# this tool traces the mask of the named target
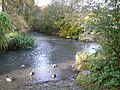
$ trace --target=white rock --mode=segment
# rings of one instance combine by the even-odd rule
[[[6,78],[7,83],[8,82],[12,82],[13,80],[13,78],[8,76]]]

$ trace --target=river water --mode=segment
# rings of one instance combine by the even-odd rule
[[[34,32],[32,32],[28,34],[30,34],[36,38],[35,44],[33,48],[29,50],[15,51],[8,51],[3,54],[0,54],[0,90],[13,90],[19,87],[20,86],[30,83],[35,83],[53,80],[58,80],[70,78],[70,76],[74,74],[74,73],[72,70],[72,65],[75,61],[75,55],[77,52],[81,52],[94,53],[96,48],[99,46],[95,43],[82,43],[76,40],[66,39],[60,38],[56,36],[51,36]],[[10,83],[5,80],[6,76],[10,76],[14,78],[14,81]],[[31,76],[29,74],[32,70],[34,73],[34,74],[35,75]],[[53,64],[56,64],[57,66],[58,67],[53,68]],[[56,78],[52,78],[52,74],[53,75],[56,74]],[[24,64],[26,66],[23,68],[20,67]]]

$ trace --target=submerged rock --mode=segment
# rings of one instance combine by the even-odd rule
[[[83,72],[82,70],[82,74],[85,76],[90,75],[90,71],[86,70],[84,70]]]

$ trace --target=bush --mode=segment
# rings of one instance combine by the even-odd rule
[[[99,85],[104,85],[104,87],[109,88],[117,87],[120,86],[120,72],[119,67],[117,62],[117,58],[115,54],[111,54],[111,58],[110,58],[107,60],[106,61],[107,57],[105,56],[103,56],[103,53],[100,58],[98,54],[97,54],[91,58],[90,67],[91,65],[90,69],[92,74],[91,78],[91,82],[94,82]]]
[[[90,20],[88,20],[88,25],[92,25],[88,28],[95,29],[97,30],[95,31],[100,33],[99,38],[99,43],[101,46],[101,50],[91,57],[90,63],[91,79],[91,83],[93,83],[102,87],[106,88],[110,90],[112,90],[112,88],[116,88],[113,90],[118,90],[118,89],[120,86],[120,68],[119,70],[120,64],[120,36],[119,19],[120,17],[118,8],[114,7],[113,10],[108,10],[105,8],[100,8],[99,6],[99,9],[95,10],[91,16],[90,15]],[[117,4],[111,1],[110,3],[112,3]]]
[[[84,29],[81,25],[82,21],[78,18],[73,17],[75,18],[72,17],[74,16],[71,16],[67,17],[56,22],[56,26],[60,29],[59,31],[59,35],[62,37],[69,38],[78,39],[79,35],[79,33],[85,32],[84,31]]]
[[[6,12],[1,11],[0,14],[0,31],[2,31],[4,33],[10,32],[12,29],[12,23],[10,18]]]
[[[104,88],[108,90],[119,90],[120,86],[120,29],[119,24],[120,24],[119,20],[120,16],[119,8],[117,6],[118,1],[114,2],[115,1],[110,0],[109,4],[113,4],[116,6],[112,6],[112,10],[108,10],[111,8],[105,9],[107,8],[102,8],[98,7],[98,9],[97,9],[90,15],[90,19],[88,20],[88,24],[89,28],[96,30],[97,33],[100,33],[98,37],[99,37],[99,43],[102,49],[95,54],[91,56],[90,61],[90,73],[91,73],[90,77],[91,85],[93,84],[97,85],[101,87],[101,90],[104,90]]]
[[[13,49],[26,49],[30,48],[34,45],[34,41],[35,41],[34,37],[22,34],[19,34],[17,33],[13,35],[10,43],[11,43],[10,48]]]
[[[12,32],[13,27],[12,24],[11,20],[8,15],[8,14],[4,12],[0,12],[0,50],[3,51],[7,50],[8,48],[11,49],[24,49],[31,48],[33,46],[35,39],[31,36],[26,35],[22,34],[19,34],[15,32]]]
[[[10,39],[7,35],[3,35],[1,36],[0,37],[0,50],[2,51],[6,51],[4,50],[8,49],[9,44],[10,40]]]
[[[8,47],[9,43],[9,37],[5,34],[10,32],[11,30],[12,32],[12,23],[7,13],[6,13],[2,11],[1,13],[0,11],[0,49],[1,51],[5,51]]]
[[[14,29],[15,31],[24,32],[27,30],[28,30],[28,26],[26,21],[25,20],[23,16],[16,14],[9,14],[11,15],[14,26]]]
[[[90,56],[89,54],[78,52],[76,55],[76,61],[74,65],[74,70],[77,71],[81,71],[85,69],[89,69],[89,64],[88,64]]]

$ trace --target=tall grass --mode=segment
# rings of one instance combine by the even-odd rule
[[[31,36],[26,35],[18,33],[12,31],[13,30],[13,26],[11,20],[8,15],[8,14],[2,11],[1,13],[0,11],[0,51],[4,51],[8,49],[24,49],[31,48],[33,46],[35,39]],[[12,34],[10,33],[12,32]]]
[[[8,45],[9,41],[9,38],[6,34],[10,32],[11,30],[12,32],[12,23],[7,13],[6,13],[2,11],[0,13],[0,50],[3,51],[4,51],[8,48],[9,44]]]
[[[18,34],[15,34],[12,38],[10,43],[10,47],[8,48],[13,49],[25,49],[32,48],[33,44],[34,46],[34,41],[35,41],[34,37],[27,35],[16,33]]]

